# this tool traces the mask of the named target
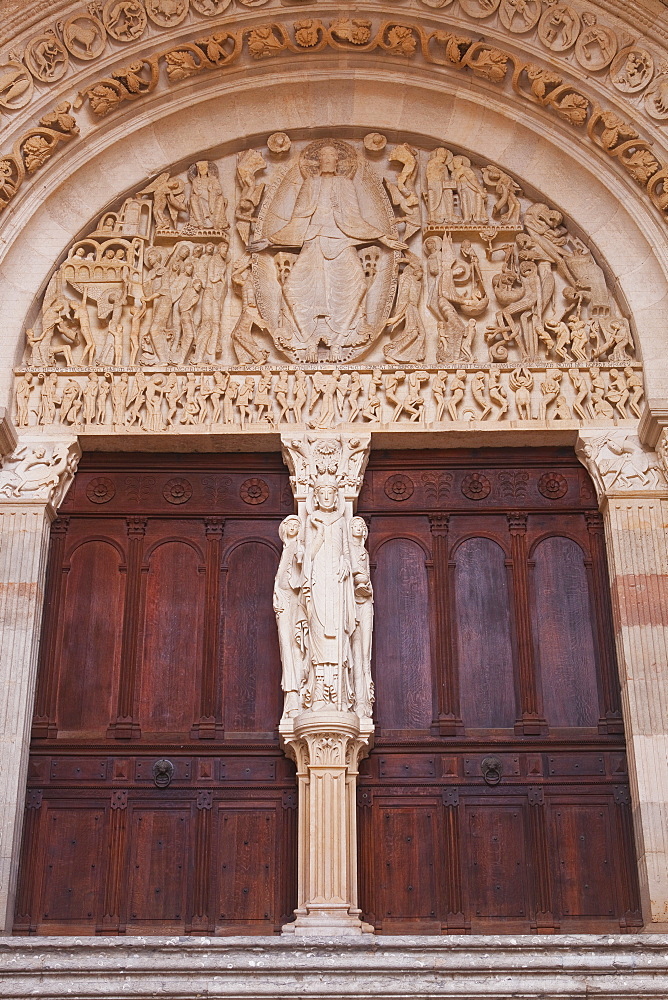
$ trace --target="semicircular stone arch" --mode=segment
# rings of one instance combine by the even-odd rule
[[[165,431],[180,416],[187,393],[209,392],[214,369],[273,363],[276,380],[280,365],[360,362],[360,402],[373,397],[374,366],[413,367],[400,381],[399,394],[423,399],[393,421],[383,374],[377,413],[354,415],[361,422],[435,423],[439,402],[435,368],[446,366],[446,390],[461,396],[453,411],[445,410],[439,418],[484,428],[496,418],[547,422],[571,439],[580,421],[638,418],[643,395],[638,383],[641,358],[650,372],[649,397],[664,395],[657,357],[664,274],[649,245],[660,224],[650,208],[629,203],[628,182],[609,169],[602,177],[598,154],[566,139],[564,130],[538,109],[507,109],[501,96],[485,94],[485,86],[450,90],[426,85],[422,75],[390,81],[387,72],[357,74],[354,83],[330,69],[296,93],[292,74],[284,74],[259,101],[260,79],[237,82],[233,95],[208,90],[187,108],[182,96],[162,97],[145,110],[154,120],[136,125],[130,109],[82,146],[75,171],[65,156],[54,167],[58,187],[38,205],[32,191],[18,214],[34,213],[5,259],[5,273],[11,282],[13,263],[20,268],[20,290],[6,328],[14,327],[14,350],[4,343],[10,364],[37,368],[87,366],[94,357],[98,369],[120,368],[118,373],[94,378],[110,392],[103,417],[85,417],[84,397],[63,422],[62,390],[65,380],[83,390],[87,375],[57,374],[53,390],[56,410],[37,401],[48,388],[46,373],[32,372],[25,427],[63,423],[77,431],[113,421],[111,390],[126,365],[130,397],[137,387],[132,368],[143,360],[146,365],[206,365],[197,378],[180,371],[172,395],[178,411],[169,418],[165,384],[154,378],[156,412],[149,418],[145,401],[131,424],[136,430]],[[353,332],[326,348],[327,330],[315,348],[306,347],[314,315],[295,317],[296,278],[286,272],[304,254],[295,237],[274,239],[243,263],[246,242],[259,230],[282,175],[293,171],[292,188],[304,179],[298,165],[300,149],[326,138],[349,145],[357,159],[356,196],[374,203],[372,228],[401,240],[404,249],[391,250],[375,235],[357,233],[358,284],[364,268],[375,287],[365,319],[358,307]],[[190,244],[193,259],[179,279],[188,294],[171,303],[164,333],[187,339],[145,351],[132,347],[138,337],[148,342],[156,308],[153,300],[132,324],[147,296],[120,278],[96,291],[102,303],[85,293],[88,319],[79,311],[85,288],[64,280],[75,309],[61,319],[45,311],[54,292],[53,263],[64,267],[68,252],[87,258],[94,249],[76,246],[76,237],[104,243],[104,212],[121,209],[124,196],[139,196],[155,230],[155,212],[170,215],[169,196],[154,187],[165,171],[178,186],[175,233],[158,239],[170,268],[176,243]],[[528,203],[546,203],[570,232],[566,257],[578,246],[608,289],[611,318],[630,321],[627,348],[622,329],[575,333],[554,324],[588,322],[586,294],[568,277],[562,254],[506,245],[520,235]],[[188,239],[193,162],[218,163],[226,207],[225,228],[214,240],[227,246],[217,290],[225,299],[211,306],[201,257],[212,222],[209,216],[192,241]],[[431,152],[442,146],[458,158],[459,180],[446,164],[440,228],[430,228],[427,166]],[[254,401],[261,372],[248,370],[255,381],[245,416],[269,429],[276,399],[258,413]],[[187,344],[189,324],[200,329],[204,309],[207,323],[220,323],[217,346],[201,331]],[[26,247],[41,248],[40,267],[33,266],[33,287],[26,287]],[[256,299],[257,317],[242,318],[245,277]],[[490,366],[498,407],[475,374]],[[177,424],[207,425],[214,414],[210,406]],[[252,209],[242,208],[244,168],[250,189]],[[239,158],[261,157],[251,177]],[[535,372],[512,374],[533,359],[543,366]],[[449,293],[443,284],[444,269],[454,272]],[[345,302],[334,325],[348,322]],[[542,286],[531,306],[531,281],[541,286]],[[23,326],[33,341],[24,354]],[[603,382],[593,369],[607,361]],[[143,259],[143,279],[156,282]],[[469,239],[473,246],[461,257],[461,241]],[[236,372],[231,384],[243,389],[244,379]],[[49,340],[61,350],[49,358]],[[123,327],[115,339],[108,323]],[[232,424],[242,420],[234,403]],[[321,301],[321,326],[329,322]],[[519,221],[503,226],[513,211]],[[554,380],[548,369],[565,369]],[[279,329],[292,326],[288,339]]]

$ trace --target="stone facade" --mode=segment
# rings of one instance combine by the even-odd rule
[[[668,823],[666,667],[667,372],[668,78],[665,68],[668,12],[658,0],[569,4],[475,0],[386,5],[369,0],[351,12],[314,2],[293,7],[240,0],[112,0],[87,7],[61,0],[46,8],[36,1],[2,12],[0,72],[0,276],[2,287],[0,477],[2,708],[0,899],[5,934],[11,933],[49,527],[84,450],[278,450],[283,446],[295,495],[294,533],[284,521],[284,553],[275,598],[287,696],[280,737],[298,765],[300,785],[300,887],[294,940],[5,940],[0,945],[0,996],[334,996],[556,996],[663,997],[668,991],[663,937],[374,939],[356,909],[355,798],[356,765],[373,738],[368,662],[373,598],[364,561],[364,530],[353,510],[369,447],[573,446],[596,485],[605,531],[631,775],[632,810],[646,933],[668,930]],[[317,585],[304,567],[345,555],[347,569],[334,596],[336,656],[318,639]],[[312,645],[294,644],[300,614]],[[329,944],[296,938],[340,934]],[[296,559],[302,583],[289,583]]]

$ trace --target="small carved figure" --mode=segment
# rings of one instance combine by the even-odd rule
[[[526,367],[520,367],[513,370],[510,375],[509,380],[510,387],[514,392],[519,419],[531,420],[531,392],[534,382],[531,372]]]
[[[127,398],[129,383],[129,374],[123,373],[118,377],[113,380],[111,389],[112,411],[112,420],[114,425],[118,426],[122,425],[125,419]]]
[[[578,368],[568,369],[568,374],[574,390],[576,394],[576,398],[572,405],[575,412],[581,420],[586,421],[587,417],[583,407],[583,403],[589,391],[588,385],[586,380]]]
[[[139,192],[139,196],[153,194],[153,215],[158,229],[170,230],[176,230],[177,222],[179,213],[188,213],[188,207],[185,197],[185,183],[178,178],[170,177],[169,172],[163,172],[150,184]]]
[[[220,231],[228,230],[229,226],[227,219],[227,201],[223,193],[219,178],[217,164],[199,160],[188,169],[188,176],[191,185],[189,203],[191,223],[202,229],[210,228]]]
[[[252,332],[255,327],[262,332],[271,333],[269,326],[260,314],[252,279],[251,268],[252,259],[249,254],[245,254],[234,266],[232,273],[232,282],[241,297],[242,303],[242,311],[232,332],[231,338],[239,363],[244,364],[252,363],[262,364],[267,360],[269,352],[260,348],[253,337]]]
[[[444,147],[439,147],[430,154],[426,167],[425,174],[427,191],[425,196],[428,210],[428,220],[430,225],[441,225],[453,221],[455,217],[454,204],[454,193],[456,189],[456,183],[450,172],[453,162],[453,154]]]
[[[482,176],[485,184],[494,189],[496,196],[496,201],[492,209],[492,217],[507,225],[518,225],[520,221],[521,205],[518,196],[522,194],[522,190],[511,177],[496,166],[488,165],[482,169]]]
[[[479,419],[484,420],[492,410],[491,403],[486,395],[487,383],[487,374],[483,371],[478,371],[472,376],[471,387],[471,392],[474,399],[481,408],[482,412]]]
[[[454,421],[458,421],[458,413],[457,408],[463,399],[465,393],[467,372],[464,370],[458,370],[449,378],[449,386],[451,394],[447,403],[447,407],[450,418]]]
[[[500,419],[504,416],[508,409],[507,393],[501,382],[501,374],[498,369],[490,369],[488,376],[488,390],[490,399],[499,407],[499,412],[496,419]]]
[[[371,718],[374,699],[374,687],[371,675],[371,655],[373,624],[373,593],[370,575],[369,555],[365,545],[368,534],[368,529],[363,517],[353,517],[350,523],[350,533],[351,537],[350,554],[355,604],[355,627],[351,639],[354,709],[360,718]]]
[[[387,360],[397,364],[419,362],[424,360],[426,349],[426,335],[419,309],[422,287],[423,269],[419,259],[413,253],[408,253],[402,260],[405,265],[399,281],[395,313],[387,320],[387,328],[392,329],[403,322],[403,331],[384,347],[384,354]]]
[[[436,401],[435,423],[441,422],[443,419],[446,403],[447,379],[447,373],[442,370],[438,370],[432,383],[432,392]]]
[[[627,386],[630,392],[629,406],[633,414],[640,420],[641,414],[639,404],[644,394],[644,390],[642,377],[640,373],[629,367],[624,369]]]
[[[29,424],[29,403],[33,386],[32,381],[33,377],[29,372],[18,376],[15,383],[15,393],[17,420],[17,426],[26,428]]]
[[[300,693],[305,682],[308,624],[302,596],[304,546],[301,537],[301,522],[297,515],[288,515],[279,526],[279,535],[284,545],[274,584],[273,606],[277,622],[282,668],[282,687],[285,697],[283,715],[289,717],[295,717],[301,709]]]

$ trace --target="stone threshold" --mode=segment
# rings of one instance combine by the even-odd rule
[[[635,998],[668,999],[668,934],[612,935],[380,937],[368,934],[357,938],[322,938],[300,941],[292,937],[22,937],[0,938],[0,999],[5,1000],[64,1000],[147,1000],[152,997],[180,1000],[321,1000],[389,1000],[447,998],[454,1000],[625,1000]]]

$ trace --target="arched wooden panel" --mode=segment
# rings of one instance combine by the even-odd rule
[[[551,726],[560,727],[597,726],[599,714],[596,663],[592,615],[583,551],[574,540],[555,535],[545,539],[536,546],[533,556],[532,586],[535,659],[539,669],[546,719]]]
[[[110,721],[112,692],[120,655],[121,633],[118,623],[122,621],[125,578],[120,569],[121,561],[119,552],[112,544],[99,539],[93,539],[79,546],[72,554],[62,606],[63,619],[57,707],[57,723],[61,731],[103,732]]]
[[[486,537],[473,537],[464,541],[456,550],[454,576],[455,622],[459,676],[461,717],[465,726],[471,728],[511,728],[517,715],[513,670],[510,601],[504,550],[496,543]]]
[[[429,627],[428,584],[424,550],[415,542],[404,537],[386,541],[377,552],[374,582],[375,612],[374,647],[377,720],[382,728],[396,730],[423,730],[430,728],[433,712],[433,703]]]
[[[272,603],[274,580],[278,564],[278,555],[269,545],[254,541],[249,541],[235,547],[229,556],[223,593],[222,626],[224,631],[222,672],[223,676],[223,715],[225,732],[273,732],[277,727],[282,711],[280,683],[281,669],[277,632]]]
[[[182,732],[189,730],[194,714],[200,674],[204,597],[204,575],[200,570],[200,558],[192,545],[170,540],[156,547],[150,555],[145,589],[142,663],[140,667],[140,705],[139,716],[142,730]]]

